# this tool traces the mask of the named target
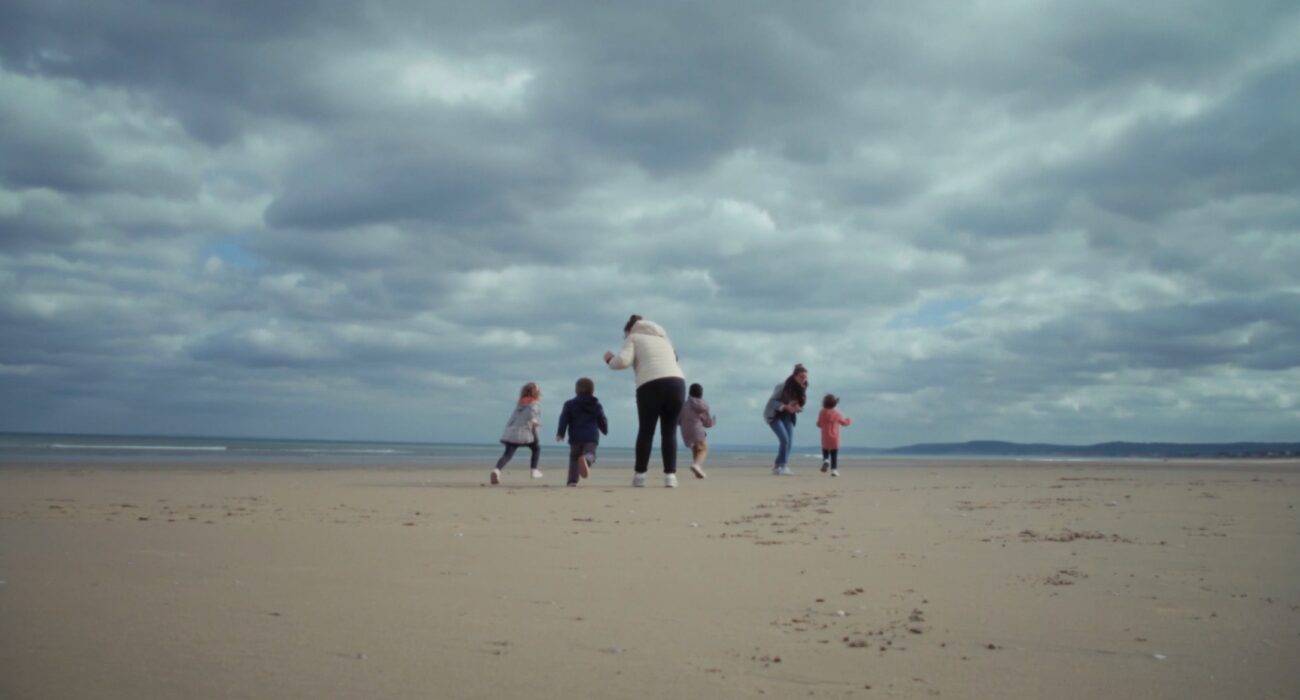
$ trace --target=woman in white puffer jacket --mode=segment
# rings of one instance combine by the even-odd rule
[[[604,358],[610,368],[616,370],[633,367],[637,386],[636,397],[639,424],[635,450],[635,470],[633,486],[639,487],[644,485],[656,427],[659,423],[666,488],[676,487],[676,428],[685,399],[686,387],[683,373],[678,363],[675,351],[662,326],[632,314],[624,329],[625,339],[619,354],[606,351]]]

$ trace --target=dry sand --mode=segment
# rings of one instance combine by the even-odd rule
[[[1016,464],[1007,461],[846,463],[845,476],[833,480],[806,466],[795,477],[771,477],[765,467],[715,469],[704,482],[684,476],[680,489],[629,488],[629,470],[598,469],[579,489],[566,489],[557,470],[538,483],[516,469],[500,487],[486,487],[486,470],[50,470],[6,468],[0,475],[0,698],[750,698],[754,697],[1141,698],[1297,698],[1300,692],[1300,465],[1293,463]]]

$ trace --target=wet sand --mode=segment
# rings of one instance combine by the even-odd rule
[[[683,473],[679,489],[629,488],[630,470],[598,468],[580,488],[565,488],[559,469],[537,482],[515,469],[498,488],[486,486],[487,469],[379,470],[230,469],[224,470],[6,468],[0,472],[0,698],[644,698],[649,697],[1300,698],[1300,464],[1293,462],[1031,463],[971,461],[846,462],[835,480],[804,464],[793,477],[772,477],[765,466],[716,468],[704,482]]]

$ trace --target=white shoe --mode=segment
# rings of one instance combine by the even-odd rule
[[[635,473],[632,482],[632,487],[644,487],[646,478],[644,473]]]
[[[829,460],[823,460],[821,468],[821,472],[825,473],[829,470],[831,465]]]
[[[500,469],[493,469],[490,475],[490,483],[493,485],[497,485],[500,483],[501,473]]]
[[[782,467],[778,465],[774,465],[771,471],[772,475],[779,475]]]
[[[543,478],[543,473],[538,469],[531,469],[530,474],[531,478],[535,479],[539,479]]]
[[[677,479],[675,474],[666,474],[664,478],[664,484],[666,488],[675,488],[677,485]]]
[[[776,471],[777,475],[786,476],[792,475],[791,471],[787,466],[782,466],[777,472]]]
[[[837,469],[832,469],[830,473],[831,477],[837,477],[841,475]]]
[[[706,474],[700,466],[696,464],[692,464],[690,468],[693,473],[697,478],[702,479],[706,478]]]

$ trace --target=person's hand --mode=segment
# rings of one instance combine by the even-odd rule
[[[605,364],[607,364],[613,359],[614,355],[611,351],[606,351],[603,356]]]
[[[556,435],[554,440],[558,443],[564,442],[563,441],[564,437],[560,435]]]
[[[802,408],[797,401],[790,401],[786,406],[787,412],[792,413],[798,413],[802,411]]]

